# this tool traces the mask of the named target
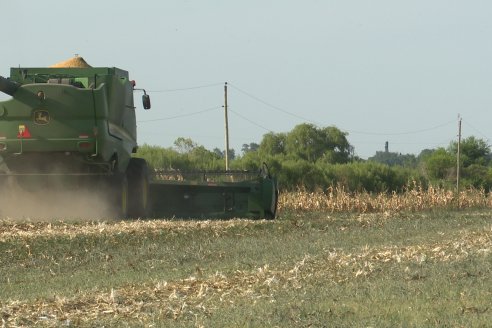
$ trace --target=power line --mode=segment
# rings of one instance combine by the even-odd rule
[[[215,83],[211,84],[204,85],[189,87],[172,89],[152,90],[147,91],[147,92],[152,93],[165,93],[169,92],[186,91],[199,89],[212,87],[224,84],[222,83]]]
[[[355,134],[374,135],[384,136],[405,135],[416,134],[420,133],[434,130],[451,124],[455,122],[455,120],[451,120],[442,124],[428,128],[403,132],[389,133],[376,132],[372,132],[352,130],[346,130],[347,132]],[[229,84],[231,87],[249,97],[267,106],[289,115],[313,124],[319,126],[320,124],[301,116],[285,110],[277,106],[271,104],[258,97],[255,96],[245,91],[230,83]]]
[[[146,120],[137,121],[137,123],[141,123],[158,121],[169,120],[179,118],[192,116],[200,114],[221,108],[220,106],[217,106],[199,111],[173,116],[162,118],[161,118]]]
[[[267,106],[283,113],[294,117],[313,124],[318,125],[317,123],[304,117],[298,115],[283,109],[277,106],[271,104],[247,92],[241,89],[230,83],[227,84],[231,86],[231,87],[243,94]]]
[[[349,132],[355,134],[376,135],[382,136],[403,135],[416,134],[433,130],[449,125],[452,123],[455,123],[455,120],[452,120],[439,125],[428,128],[410,131],[393,133],[372,132],[368,132],[351,130],[346,130]]]
[[[376,132],[352,130],[345,130],[351,134],[382,136],[389,136],[408,135],[417,134],[438,129],[451,124],[455,122],[455,119],[441,124],[427,128],[420,129],[401,132]],[[294,117],[303,121],[311,123],[317,126],[321,125],[318,123],[274,105],[230,83],[227,84],[237,91],[262,104],[285,114]],[[179,115],[162,118],[138,121],[140,123],[167,120],[198,115],[203,113],[221,108],[222,107],[214,107],[195,112]],[[171,89],[155,90],[148,91],[157,93],[172,92],[193,90],[218,86],[224,83],[212,83],[214,84],[209,84],[191,87]],[[272,130],[259,124],[235,111],[228,109],[233,113],[244,120],[249,122],[251,124],[269,132],[273,132]],[[483,135],[478,129],[474,128],[478,132]]]
[[[476,131],[480,134],[485,138],[487,142],[489,142],[489,138],[483,133],[479,130],[470,124],[469,122],[462,119],[463,122],[468,126]]]
[[[241,118],[256,126],[269,132],[273,132],[272,130],[265,127],[251,120],[235,111],[234,111],[229,108],[228,110]]]

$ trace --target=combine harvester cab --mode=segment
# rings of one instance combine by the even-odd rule
[[[11,68],[9,78],[0,77],[0,90],[12,97],[0,103],[0,173],[25,191],[41,195],[49,191],[68,189],[76,191],[81,188],[101,192],[114,215],[119,217],[144,216],[148,211],[148,184],[146,163],[132,158],[131,154],[137,150],[135,109],[133,101],[134,82],[129,80],[128,72],[114,67],[91,67],[79,56],[50,67],[26,68]],[[150,101],[147,95],[144,99],[144,108],[150,108]]]
[[[135,89],[135,82],[130,80],[128,72],[114,67],[91,67],[79,56],[66,61],[47,68],[10,68],[10,78],[0,77],[0,91],[12,97],[0,103],[0,186],[5,187],[13,182],[26,191],[43,193],[51,188],[78,190],[82,188],[102,195],[107,205],[118,218],[134,217],[204,216],[274,218],[276,210],[277,192],[276,181],[267,175],[239,182],[232,178],[214,183],[210,181],[167,181],[152,178],[145,160],[131,155],[137,151],[137,135],[134,90],[143,91],[142,101],[144,109],[150,109],[150,98],[143,89]],[[234,172],[229,172],[224,176],[232,176]]]

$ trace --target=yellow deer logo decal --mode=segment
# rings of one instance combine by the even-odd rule
[[[34,122],[37,124],[44,125],[49,123],[50,121],[50,116],[47,110],[39,110],[34,113]]]

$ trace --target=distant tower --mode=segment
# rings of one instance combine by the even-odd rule
[[[385,143],[385,153],[388,153],[389,151],[389,144],[387,140]]]

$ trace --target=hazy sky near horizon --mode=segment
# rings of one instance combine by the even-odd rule
[[[382,0],[269,0],[228,1],[168,0],[116,1],[0,0],[3,28],[0,75],[8,76],[10,67],[44,67],[80,54],[93,67],[113,66],[128,70],[139,88],[145,88],[151,96],[152,110],[146,111],[139,105],[137,116],[140,143],[170,147],[178,137],[188,137],[209,149],[224,148],[224,81],[229,83],[228,93],[230,146],[239,153],[243,143],[260,142],[265,132],[289,132],[294,126],[306,122],[322,127],[334,126],[347,133],[356,155],[367,158],[384,149],[384,142],[389,141],[389,151],[417,154],[424,149],[448,146],[458,135],[458,113],[463,118],[462,137],[472,136],[491,142],[492,136],[492,41],[492,2],[483,0],[460,1],[456,0],[408,1]]]

